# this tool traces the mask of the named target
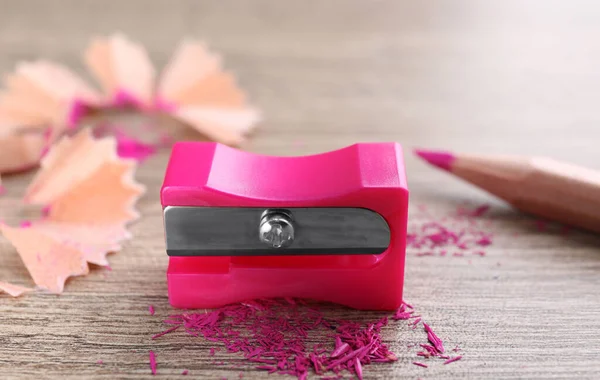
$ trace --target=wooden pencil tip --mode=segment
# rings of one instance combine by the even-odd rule
[[[418,149],[414,149],[414,153],[432,165],[447,171],[451,171],[452,165],[456,158],[452,153],[440,151],[431,151]]]

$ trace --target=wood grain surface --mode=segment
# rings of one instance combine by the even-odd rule
[[[19,60],[43,57],[63,62],[83,73],[81,53],[91,36],[120,30],[146,44],[155,63],[163,65],[179,39],[185,36],[203,37],[224,56],[227,67],[236,72],[252,100],[265,112],[265,121],[245,149],[266,154],[296,155],[327,151],[359,141],[397,141],[404,144],[411,197],[411,224],[421,223],[416,205],[425,205],[438,215],[454,210],[462,202],[493,204],[487,219],[496,235],[484,258],[420,257],[408,250],[405,297],[448,344],[462,347],[464,360],[444,366],[439,361],[424,369],[413,365],[416,350],[406,344],[422,341],[424,334],[401,323],[388,326],[383,335],[401,359],[392,365],[374,365],[363,368],[367,379],[405,378],[409,379],[484,378],[499,379],[600,378],[600,238],[577,230],[566,236],[536,229],[533,219],[518,213],[465,184],[416,160],[409,151],[414,147],[446,148],[460,151],[542,155],[600,169],[600,4],[592,1],[339,1],[166,1],[1,1],[0,6],[0,72],[9,72]],[[149,189],[138,205],[143,218],[131,227],[134,237],[122,251],[111,256],[112,271],[97,268],[87,277],[70,280],[62,296],[35,294],[16,299],[0,295],[0,378],[149,378],[148,350],[156,351],[159,378],[177,378],[185,368],[191,378],[236,379],[241,370],[245,379],[267,378],[236,356],[218,352],[215,358],[208,356],[209,343],[180,333],[153,342],[149,337],[163,328],[161,320],[173,311],[168,304],[165,278],[166,258],[158,193],[168,153],[164,151],[140,166],[137,176]],[[0,198],[0,217],[12,223],[18,216],[10,202],[17,200],[33,175],[2,177],[8,193]],[[0,278],[8,280],[27,276],[13,248],[2,238]],[[368,322],[380,314],[330,307],[326,313]],[[147,313],[150,303],[158,310],[153,317]]]

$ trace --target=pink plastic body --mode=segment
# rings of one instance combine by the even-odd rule
[[[251,299],[278,297],[296,297],[334,302],[358,309],[394,310],[402,303],[408,202],[408,194],[401,146],[395,143],[356,144],[339,150],[318,155],[297,157],[279,157],[263,156],[237,150],[217,143],[181,142],[174,145],[161,193],[162,206],[246,207],[359,207],[373,210],[384,217],[391,229],[391,241],[387,251],[377,255],[235,256],[170,257],[167,275],[170,302],[176,308],[211,308]]]

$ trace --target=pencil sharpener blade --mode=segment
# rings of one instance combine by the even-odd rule
[[[402,302],[408,203],[408,193],[400,144],[391,143],[356,144],[339,150],[313,156],[291,157],[260,156],[215,143],[181,142],[174,145],[161,192],[167,252],[169,259],[167,274],[170,301],[173,306],[183,308],[211,308],[255,298],[276,297],[299,297],[334,302],[361,309],[395,310]]]

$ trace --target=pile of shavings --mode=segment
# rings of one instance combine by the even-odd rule
[[[443,343],[430,327],[417,316],[413,316],[412,306],[404,303],[391,317],[385,316],[367,323],[330,318],[314,304],[297,299],[281,299],[264,299],[235,304],[202,313],[187,313],[172,315],[163,322],[171,327],[156,334],[151,339],[158,339],[179,330],[192,336],[220,344],[230,353],[240,355],[249,363],[254,364],[254,368],[268,372],[294,376],[301,380],[313,373],[323,379],[338,379],[348,374],[363,378],[368,365],[396,362],[398,358],[383,340],[382,329],[392,321],[409,320],[414,329],[421,322],[427,338],[416,355],[425,359],[444,359],[443,365],[460,360],[462,356],[451,357],[445,354]],[[152,350],[150,354],[151,373],[157,374],[156,356]],[[209,352],[212,357],[219,347],[212,347]],[[427,367],[424,363],[414,362],[415,365]],[[419,318],[416,324],[412,318]]]
[[[0,174],[29,170],[36,166],[49,146],[65,134],[69,134],[88,122],[89,118],[123,108],[132,109],[140,115],[158,115],[161,119],[160,125],[165,124],[164,119],[188,126],[199,133],[198,137],[231,145],[240,145],[260,120],[260,112],[247,103],[245,93],[237,86],[234,76],[223,69],[220,56],[210,51],[203,42],[188,39],[182,41],[158,78],[156,70],[143,46],[118,33],[108,37],[100,37],[93,40],[83,54],[84,63],[100,85],[101,90],[94,88],[66,66],[42,59],[17,63],[14,73],[3,76],[4,89],[0,90]],[[150,146],[140,146],[128,136],[117,136],[123,154],[145,157],[161,146],[162,136]]]
[[[146,189],[133,179],[136,161],[118,158],[116,148],[115,138],[94,139],[87,128],[72,137],[65,137],[52,146],[41,162],[41,168],[26,190],[24,203],[42,206],[45,213],[40,219],[23,223],[19,226],[11,226],[0,222],[0,232],[15,248],[37,288],[55,293],[61,293],[68,278],[74,276],[81,276],[89,273],[89,264],[108,266],[107,253],[121,250],[121,243],[131,237],[126,228],[127,224],[139,217],[133,206]],[[0,281],[0,289],[15,297],[35,289]]]
[[[417,214],[411,216],[411,222],[408,227],[407,240],[407,248],[411,251],[416,251],[416,256],[444,256],[463,257],[468,255],[483,256],[487,255],[485,250],[493,241],[493,234],[489,229],[489,221],[481,219],[489,209],[489,205],[485,204],[477,207],[460,206],[449,214],[438,216],[431,215],[425,206],[419,206]]]

